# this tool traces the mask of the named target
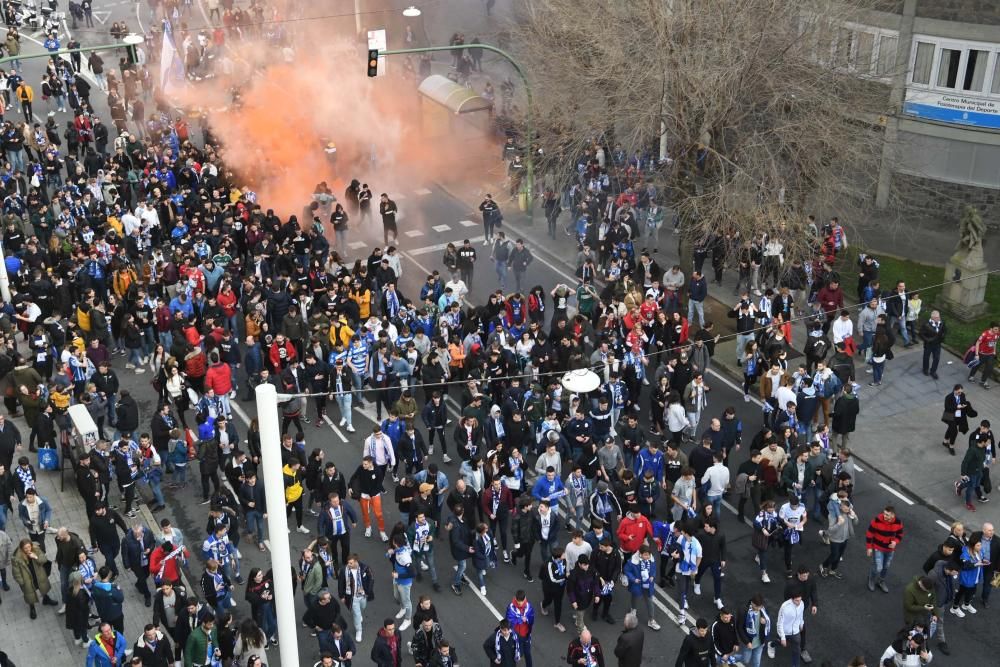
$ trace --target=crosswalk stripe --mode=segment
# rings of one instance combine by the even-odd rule
[[[422,231],[413,229],[415,230],[408,230],[404,232],[405,235],[409,237],[417,237],[425,235]]]
[[[445,224],[436,225],[432,226],[433,230],[440,233],[443,232],[450,231],[451,227]]]
[[[432,194],[432,191],[426,188],[418,188],[413,191],[416,195],[424,196]]]
[[[357,241],[351,242],[347,245],[352,249],[358,249],[367,247],[368,243]]]
[[[443,250],[447,247],[448,243],[441,243],[430,246],[409,250],[407,254],[417,256],[427,254],[429,254]],[[480,236],[470,238],[470,242],[474,245],[481,243],[484,239],[484,236],[480,235]]]
[[[460,219],[459,224],[465,227],[473,227],[478,225],[479,224],[475,222],[470,220],[461,220]]]

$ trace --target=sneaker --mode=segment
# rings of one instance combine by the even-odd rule
[[[888,594],[889,590],[886,583],[882,580],[880,580],[877,584],[877,586],[881,592]]]
[[[504,550],[502,556],[503,554],[503,560],[506,564],[510,562],[510,556],[508,551]]]
[[[396,619],[402,619],[406,614],[406,610],[402,607],[397,613],[395,616]]]
[[[362,629],[361,631],[360,629],[356,631],[355,636],[355,640],[357,644],[360,644],[363,640],[363,636]]]
[[[869,576],[867,582],[867,587],[870,592],[874,592],[875,590],[875,582],[873,578],[874,577]]]
[[[342,417],[338,424],[339,427],[341,427],[345,426],[346,422],[347,421],[343,418]]]
[[[556,623],[553,627],[561,633],[565,633],[566,632],[566,628],[560,623]]]
[[[434,447],[432,446],[428,448],[427,455],[429,456],[433,455],[434,451]]]
[[[298,532],[302,534],[309,534],[310,530],[304,526],[299,526],[297,529]]]
[[[426,571],[430,569],[427,563],[423,561],[421,561],[420,566],[422,571]]]
[[[723,602],[721,598],[715,598],[714,602],[716,606],[719,610],[723,609],[724,605]]]
[[[307,424],[311,423],[310,419],[304,416],[301,417],[301,418],[303,422]]]
[[[443,457],[443,462],[447,464],[452,462],[452,459],[446,454],[444,454]]]
[[[838,570],[828,570],[828,574],[839,580],[843,580],[843,574]]]
[[[128,370],[134,369],[136,368],[134,364],[130,363],[126,363],[125,365],[125,369],[130,369]]]
[[[354,427],[352,425],[348,425],[346,428],[347,431],[351,433],[353,433],[356,431]]]
[[[229,392],[229,397],[231,400],[236,398],[237,393],[235,389]]]
[[[372,534],[372,529],[370,526],[365,529],[365,536],[366,538],[370,538]]]
[[[744,402],[750,402],[750,397],[748,394],[744,394],[743,398]]]
[[[961,485],[962,481],[957,479],[954,483],[954,489],[956,496],[961,496]]]
[[[829,574],[829,573],[825,567],[821,564],[818,569],[819,575],[824,578],[826,578]]]
[[[661,627],[655,620],[651,619],[650,619],[647,624],[648,627],[655,631],[657,631],[661,629]]]
[[[764,583],[770,583],[770,578],[767,573],[768,572],[763,572],[761,576],[761,581]]]
[[[524,574],[523,572],[523,576],[529,583],[533,583],[535,581],[533,577],[530,573],[525,572]]]
[[[411,623],[412,622],[408,619],[402,622],[398,629],[401,633],[402,632],[406,630],[410,627]]]
[[[767,646],[767,653],[769,659],[774,659],[776,655],[776,650],[774,644],[769,642]]]
[[[384,531],[380,531],[379,535],[382,542],[388,542],[389,540],[388,536]]]
[[[989,502],[989,498],[986,496],[979,496],[981,497],[977,497],[977,501],[981,503],[985,503]]]
[[[392,475],[393,483],[395,484],[399,484],[399,478],[397,474],[393,473]]]
[[[806,649],[801,649],[800,656],[803,663],[807,664],[811,663],[813,659],[809,653]]]
[[[701,588],[700,584],[696,583],[694,585],[694,591],[695,595],[701,595]]]
[[[135,369],[135,373],[138,374],[142,374],[146,372],[146,369],[141,367],[139,367]]]
[[[480,586],[479,590],[481,595],[485,598],[487,594],[487,590],[485,586]]]
[[[460,587],[454,584],[450,586],[450,588],[455,595],[460,596],[462,595],[462,591]]]
[[[57,610],[57,614],[61,615],[65,614],[66,610],[66,605],[64,604]]]
[[[988,390],[992,387],[991,386],[989,382],[983,382],[982,385],[983,389]]]
[[[819,533],[820,538],[824,545],[830,545],[830,540],[828,532],[825,530],[820,530]]]
[[[972,614],[976,614],[977,610],[970,604],[965,604],[961,606],[961,609],[966,612]]]
[[[965,618],[966,614],[958,607],[950,607],[950,612],[954,615],[959,618]]]
[[[965,506],[967,510],[971,512],[975,512],[976,511],[976,507],[971,503],[966,503]]]
[[[310,515],[314,516],[318,516],[318,512],[315,509],[311,508],[307,511],[309,511]]]

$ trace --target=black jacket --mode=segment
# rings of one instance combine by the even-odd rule
[[[619,636],[614,651],[615,656],[618,658],[618,663],[619,667],[640,667],[643,655],[644,637],[643,631],[639,627],[627,630],[624,630]]]
[[[684,639],[675,663],[675,667],[713,667],[717,666],[716,656],[711,636],[708,632],[703,638],[695,632],[690,632]]]
[[[405,651],[401,636],[398,630],[394,630],[394,634],[397,642],[397,648],[396,655],[394,660],[388,641],[384,635],[384,627],[378,631],[370,655],[377,667],[401,667],[402,656]]]
[[[136,401],[130,395],[119,398],[116,410],[117,422],[118,431],[134,433],[139,428],[139,413]]]

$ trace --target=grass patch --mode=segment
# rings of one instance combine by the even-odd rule
[[[922,299],[921,322],[928,318],[931,310],[936,308],[943,289],[940,283],[944,282],[944,267],[870,252],[880,263],[880,281],[882,290],[892,289],[899,280],[904,281],[909,291],[919,291]],[[988,326],[991,321],[1000,320],[1000,274],[993,274],[988,277],[985,299],[989,308],[984,316],[970,322],[959,321],[942,308],[942,316],[948,328],[945,346],[962,355]],[[837,269],[844,278],[845,293],[853,299],[856,293],[857,281],[857,251],[853,249],[848,255],[838,262]]]

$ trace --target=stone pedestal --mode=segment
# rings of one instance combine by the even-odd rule
[[[942,290],[941,305],[955,317],[962,321],[971,321],[984,315],[988,307],[985,301],[988,268],[983,258],[982,245],[972,249],[961,249],[955,252],[946,264],[944,275],[944,281],[954,281],[957,270],[962,278],[956,282],[948,282]]]

